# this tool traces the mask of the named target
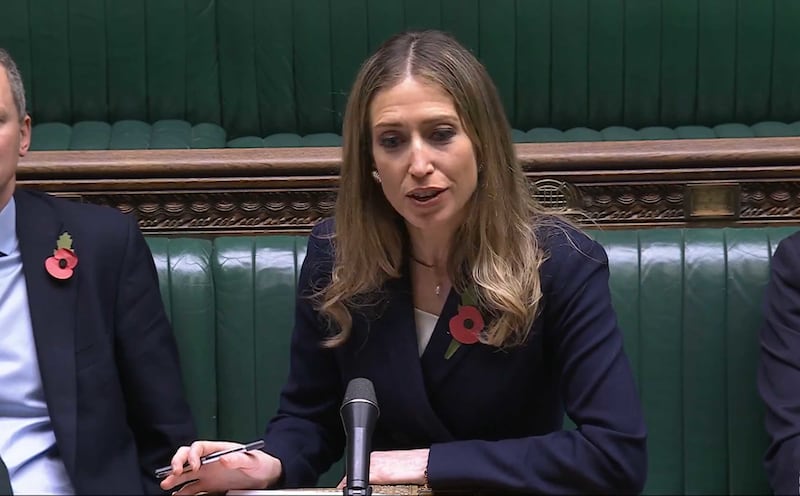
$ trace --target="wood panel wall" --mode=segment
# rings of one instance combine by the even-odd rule
[[[533,187],[532,191],[547,209],[572,216],[578,223],[609,228],[630,228],[668,226],[721,226],[787,224],[800,225],[800,138],[776,138],[516,144],[518,156]],[[334,213],[341,149],[333,148],[297,148],[33,152],[21,161],[17,176],[20,185],[87,202],[108,205],[136,215],[145,234],[197,235],[307,232],[316,221]]]

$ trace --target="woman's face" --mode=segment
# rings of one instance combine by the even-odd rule
[[[403,217],[410,228],[431,232],[453,232],[464,220],[467,210],[467,204],[477,187],[477,167],[473,144],[465,132],[451,97],[438,86],[419,82],[410,76],[397,85],[377,92],[370,106],[371,139],[374,166],[380,176],[381,186],[387,199],[396,211]]]

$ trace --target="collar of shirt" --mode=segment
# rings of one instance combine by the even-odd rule
[[[18,240],[16,232],[16,209],[13,195],[10,200],[0,211],[0,252],[6,255],[10,255],[16,251],[18,247]]]

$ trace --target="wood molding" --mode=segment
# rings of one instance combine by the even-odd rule
[[[578,223],[611,228],[626,228],[652,226],[755,225],[782,223],[800,225],[800,138],[746,138],[738,139],[518,144],[517,153],[538,198],[548,209],[573,216]],[[231,234],[273,232],[307,232],[316,221],[333,213],[337,186],[340,148],[303,148],[31,152],[20,163],[17,176],[20,185],[87,202],[113,206],[138,216],[143,232],[150,234]]]

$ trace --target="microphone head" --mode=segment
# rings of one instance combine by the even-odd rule
[[[367,378],[360,377],[352,379],[348,384],[341,407],[342,408],[351,403],[355,402],[370,403],[379,411],[373,383]]]
[[[348,384],[340,410],[341,417],[346,437],[346,483],[342,493],[346,496],[367,495],[373,494],[369,485],[371,442],[372,435],[379,413],[374,387],[371,381],[365,378],[354,378]]]

